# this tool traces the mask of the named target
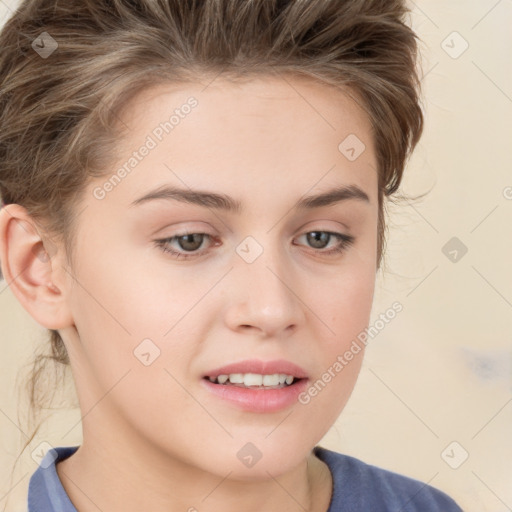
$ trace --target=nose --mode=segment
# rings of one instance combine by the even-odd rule
[[[304,320],[303,303],[300,298],[300,291],[297,278],[293,274],[293,268],[287,260],[283,250],[277,247],[271,248],[268,243],[262,254],[250,264],[237,256],[235,267],[231,273],[230,282],[231,291],[225,321],[230,329],[239,332],[249,332],[253,331],[264,337],[272,337],[276,338],[291,335]]]

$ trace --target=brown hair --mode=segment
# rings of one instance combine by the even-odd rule
[[[406,160],[420,138],[423,128],[417,60],[417,37],[407,23],[408,9],[403,0],[85,0],[78,2],[63,0],[25,0],[7,23],[0,35],[0,193],[4,204],[17,203],[23,206],[46,230],[62,240],[72,262],[74,227],[81,193],[88,179],[107,173],[119,135],[119,110],[137,92],[157,83],[194,81],[223,74],[234,79],[247,79],[256,74],[290,73],[315,79],[354,92],[371,121],[378,164],[378,269],[384,252],[386,223],[384,198],[393,195],[400,185]],[[60,334],[53,329],[50,333],[50,353],[36,358],[30,385],[31,406],[35,408],[38,377],[48,359],[66,365],[70,362]],[[42,32],[46,32],[58,43],[58,48],[45,59],[31,45]]]

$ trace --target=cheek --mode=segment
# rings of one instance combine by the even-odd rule
[[[181,322],[173,329],[184,304],[172,305],[170,298],[161,297],[146,284],[141,290],[137,279],[131,280],[125,278],[122,272],[109,272],[108,280],[102,276],[102,267],[97,266],[95,276],[87,279],[87,291],[80,287],[76,288],[73,295],[74,318],[79,340],[72,348],[72,354],[76,369],[77,386],[80,390],[84,410],[94,409],[98,413],[111,414],[112,407],[122,412],[122,416],[132,424],[144,430],[163,422],[169,427],[172,417],[171,410],[193,411],[194,403],[178,383],[184,382],[182,373],[191,350],[187,346],[188,339],[180,334]],[[91,421],[97,416],[91,414]]]
[[[191,281],[179,275],[179,271],[166,274],[133,260],[105,254],[100,260],[88,265],[81,265],[76,285],[71,296],[71,303],[76,327],[81,341],[77,358],[89,366],[89,370],[106,390],[115,380],[129,370],[134,377],[142,372],[149,379],[152,372],[165,373],[165,367],[174,372],[175,368],[192,356],[194,348],[190,341],[198,322],[191,324],[190,319],[194,317],[194,306],[209,287],[200,280]],[[166,373],[164,380],[167,384],[170,378]]]
[[[331,278],[322,280],[322,286],[316,288],[316,293],[309,299],[311,304],[315,304],[315,311],[328,327],[325,332],[329,335],[325,338],[330,340],[328,351],[332,359],[333,352],[341,350],[367,328],[370,318],[374,295],[376,278],[376,230],[368,228],[365,235],[361,235],[356,243],[346,254],[339,267],[332,273]]]
[[[72,297],[73,314],[83,325],[85,330],[89,321],[94,332],[102,338],[100,330],[111,336],[112,341],[129,338],[132,343],[145,338],[162,337],[177,320],[187,302],[187,296],[193,296],[193,291],[169,272],[165,274],[146,258],[142,257],[136,251],[120,253],[112,250],[102,252],[100,259],[84,258],[77,274],[77,284],[74,289]]]
[[[375,282],[375,275],[371,269],[362,269],[354,271],[333,281],[329,286],[324,286],[315,293],[309,293],[309,302],[315,305],[314,312],[324,323],[326,335],[324,339],[328,342],[326,351],[331,355],[340,350],[346,345],[368,326],[370,318],[373,301]]]
[[[365,346],[358,337],[368,326],[372,307],[375,282],[375,275],[371,268],[362,268],[358,271],[337,279],[331,288],[324,288],[314,296],[310,295],[309,300],[316,305],[315,311],[325,324],[321,330],[327,334],[318,339],[317,350],[319,366],[310,386],[299,401],[301,407],[305,407],[311,417],[322,418],[325,433],[342,411],[352,392],[358,376],[364,356]]]

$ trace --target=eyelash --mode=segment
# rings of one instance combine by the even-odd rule
[[[197,252],[183,253],[169,248],[169,243],[176,239],[189,235],[206,235],[209,239],[213,238],[210,234],[204,233],[184,232],[186,233],[177,234],[171,237],[155,240],[155,244],[165,253],[168,253],[175,257],[182,260],[199,257],[208,252],[208,250],[203,252],[202,254]],[[321,255],[334,256],[343,252],[355,243],[355,237],[340,233],[318,230],[313,230],[302,234],[305,235],[315,233],[325,233],[337,238],[340,242],[340,244],[334,248],[329,250],[316,249]]]

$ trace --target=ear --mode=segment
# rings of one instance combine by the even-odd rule
[[[38,227],[25,208],[17,204],[9,204],[0,209],[0,260],[2,273],[7,284],[20,303],[37,322],[48,329],[61,329],[73,324],[73,320],[66,298],[66,284],[68,280],[60,264],[62,249],[51,243],[47,237],[43,238]]]

